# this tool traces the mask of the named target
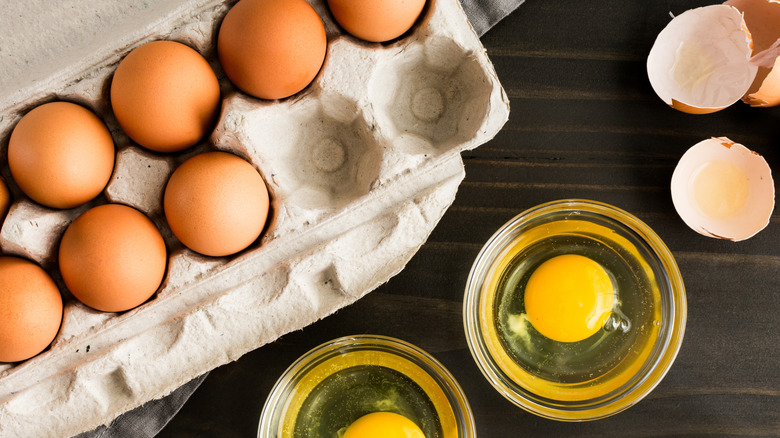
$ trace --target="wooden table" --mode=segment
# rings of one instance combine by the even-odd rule
[[[689,229],[675,212],[668,187],[675,163],[690,146],[710,136],[726,136],[762,154],[780,179],[780,108],[756,109],[740,103],[712,115],[692,116],[668,108],[654,93],[647,79],[645,59],[655,38],[673,14],[714,2],[699,0],[529,0],[482,38],[511,102],[511,119],[494,140],[464,155],[466,176],[455,201],[423,247],[400,274],[352,306],[301,331],[290,334],[212,372],[170,424],[161,432],[160,437],[255,437],[260,413],[271,387],[286,368],[305,351],[334,338],[359,333],[383,334],[406,340],[432,353],[456,377],[469,399],[480,438],[552,436],[780,436],[780,218],[776,211],[769,226],[750,240],[737,243],[706,238]],[[467,273],[482,244],[504,223],[530,206],[561,198],[587,198],[609,203],[635,214],[653,228],[669,246],[680,266],[687,290],[689,320],[680,354],[666,377],[647,398],[621,414],[596,422],[566,423],[543,419],[525,412],[500,396],[480,373],[467,348],[462,321],[462,301]]]

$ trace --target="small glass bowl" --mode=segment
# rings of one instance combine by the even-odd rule
[[[432,424],[438,424],[438,432],[431,435],[447,438],[468,438],[476,435],[472,413],[464,393],[452,375],[436,360],[426,352],[406,342],[389,337],[374,335],[357,335],[337,339],[316,347],[302,356],[287,369],[278,380],[271,391],[261,414],[258,433],[258,438],[284,438],[293,437],[299,414],[314,404],[319,408],[310,412],[325,412],[328,405],[341,406],[351,404],[346,397],[361,393],[365,381],[381,380],[391,374],[403,376],[399,382],[412,382],[410,393],[422,394],[421,398],[427,398],[426,405],[430,412],[435,412],[435,419],[430,418],[414,421],[424,430]],[[329,400],[327,387],[345,386],[344,400]],[[384,370],[384,375],[378,379],[361,373],[367,368]],[[370,411],[345,415],[353,415],[345,423],[336,422],[343,427]],[[345,383],[353,374],[358,376],[357,383]],[[381,404],[377,410],[394,411],[386,405]],[[401,393],[401,399],[408,392],[401,390],[392,393]],[[309,414],[302,414],[305,420]],[[339,395],[335,390],[330,394]]]
[[[687,309],[684,285],[674,258],[662,240],[644,223],[629,213],[604,203],[575,199],[550,202],[530,209],[513,218],[490,238],[477,256],[468,277],[464,300],[464,322],[468,346],[481,371],[498,392],[519,407],[542,417],[565,421],[595,420],[621,412],[644,398],[662,379],[673,363],[683,340]],[[535,329],[524,313],[522,291],[532,271],[547,259],[564,254],[579,254],[594,259],[603,266],[615,283],[616,301],[606,322],[596,334],[578,342],[559,342],[545,337]]]

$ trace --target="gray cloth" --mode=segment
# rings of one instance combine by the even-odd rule
[[[485,33],[497,23],[522,4],[525,0],[460,0],[465,12],[469,19],[476,33],[481,37]]]
[[[200,385],[208,373],[206,373],[179,388],[163,399],[151,401],[118,417],[109,425],[100,427],[92,431],[83,433],[72,438],[150,438],[155,436],[181,408],[191,395]],[[476,33],[481,36],[520,5],[525,0],[461,0],[464,9]]]
[[[175,390],[169,395],[161,399],[151,401],[118,417],[107,426],[101,426],[94,430],[77,435],[72,438],[144,438],[153,437],[165,427],[170,420],[181,408],[206,377],[208,373],[196,378]]]

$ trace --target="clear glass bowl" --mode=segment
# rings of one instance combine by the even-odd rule
[[[309,423],[316,424],[333,423],[332,428],[344,428],[361,416],[376,410],[400,413],[415,421],[432,438],[471,438],[476,434],[471,410],[464,394],[457,382],[442,365],[426,352],[406,342],[393,338],[375,335],[357,335],[337,339],[319,346],[306,353],[290,366],[277,381],[265,403],[261,416],[258,433],[258,438],[284,438],[296,436],[320,436],[320,432],[303,433],[295,428],[309,427]],[[363,402],[362,396],[373,397],[385,391],[399,400]],[[391,386],[374,388],[372,382],[391,380]],[[418,417],[403,412],[406,408],[410,412],[427,413]],[[309,421],[320,415],[323,420]],[[422,398],[422,408],[415,405]]]
[[[518,406],[542,417],[565,421],[594,420],[612,415],[628,408],[644,398],[662,379],[673,363],[683,340],[687,309],[684,285],[674,258],[664,243],[646,224],[627,212],[606,204],[587,200],[559,200],[534,207],[513,218],[491,237],[477,256],[468,277],[464,300],[464,322],[468,346],[481,371],[498,392]],[[576,342],[560,342],[546,337],[536,330],[524,314],[524,286],[534,269],[550,258],[564,254],[579,254],[590,258],[602,265],[614,281],[616,300],[605,323],[596,334]]]

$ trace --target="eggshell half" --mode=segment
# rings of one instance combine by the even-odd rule
[[[762,156],[726,137],[707,139],[691,147],[681,158],[674,171],[671,182],[672,201],[679,215],[690,228],[705,236],[736,241],[750,238],[768,225],[774,206],[774,184],[768,164]]]
[[[729,5],[712,5],[689,10],[675,17],[659,34],[648,56],[647,63],[648,77],[655,92],[664,102],[680,111],[697,114],[711,113],[727,107],[742,98],[755,78],[757,67],[749,62],[752,52],[750,35],[739,10]]]
[[[752,62],[758,66],[758,71],[755,79],[743,98],[744,102],[756,107],[766,107],[780,105],[780,60],[778,56],[780,52],[780,1],[774,0],[730,0],[724,3],[734,7],[743,12],[745,22],[752,36],[753,42],[753,58]]]

